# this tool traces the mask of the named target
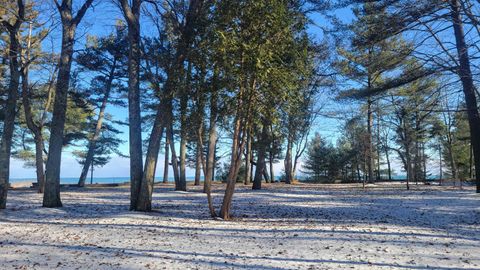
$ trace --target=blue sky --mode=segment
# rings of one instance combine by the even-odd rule
[[[88,11],[79,28],[76,36],[77,38],[76,49],[84,47],[87,35],[97,35],[102,36],[110,33],[114,30],[115,20],[122,19],[122,15],[118,8],[109,2],[101,2]],[[129,175],[129,163],[128,159],[114,156],[110,163],[101,168],[95,169],[95,177],[124,177]],[[319,117],[316,122],[311,134],[318,132],[323,136],[333,141],[338,137],[339,129],[342,124],[339,120],[330,118]],[[82,168],[71,154],[72,148],[66,148],[62,155],[61,177],[79,177]],[[25,168],[22,161],[14,159],[11,162],[11,178],[35,178],[35,171],[33,168]],[[317,14],[312,14],[311,18],[314,24],[309,27],[309,33],[317,39],[321,39],[323,36],[321,28],[328,25],[321,15]],[[110,106],[107,109],[107,113],[111,114],[117,119],[122,120],[126,120],[128,116],[126,108],[122,108]],[[330,100],[329,93],[324,93],[320,100],[325,106],[326,111],[332,110],[343,105],[334,103]],[[51,44],[59,47],[60,42],[61,34],[59,27],[57,27],[52,34],[53,43],[49,40],[43,45],[47,47]],[[128,127],[124,126],[118,128],[124,132],[121,136],[125,143],[121,145],[120,150],[124,153],[128,153]],[[341,10],[336,13],[343,20],[351,20],[353,14],[348,10]],[[143,34],[150,35],[148,26],[149,22],[145,19],[142,29]],[[157,169],[157,176],[163,175],[163,162],[159,161]],[[277,176],[283,168],[283,161],[275,165],[275,169]],[[193,169],[187,169],[187,176],[193,175]],[[45,9],[53,9],[53,7],[46,3]],[[161,153],[159,159],[163,161],[164,157]],[[53,49],[59,51],[58,47]],[[144,134],[145,139],[148,134]]]

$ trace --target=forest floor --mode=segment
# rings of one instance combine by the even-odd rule
[[[471,187],[460,190],[450,187],[416,185],[408,192],[401,184],[382,184],[368,186],[365,192],[356,184],[326,185],[302,184],[290,186],[279,184],[265,185],[263,190],[253,191],[242,185],[237,186],[233,206],[234,220],[226,222],[209,218],[205,196],[199,187],[189,187],[190,192],[174,192],[171,185],[160,185],[154,191],[154,213],[141,213],[128,211],[129,191],[128,187],[106,188],[65,189],[62,193],[63,208],[51,209],[41,208],[41,196],[30,189],[10,190],[8,209],[0,211],[0,269],[262,269],[480,269],[480,197]],[[218,208],[222,198],[223,185],[217,184],[214,188],[215,203]]]

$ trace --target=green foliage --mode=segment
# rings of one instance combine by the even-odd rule
[[[361,1],[362,3],[357,5],[353,8],[353,12],[356,17],[355,21],[347,26],[350,44],[337,47],[337,51],[340,58],[335,64],[335,68],[344,76],[353,81],[353,85],[360,85],[359,87],[346,89],[340,94],[340,97],[353,97],[357,98],[375,94],[373,90],[385,80],[388,75],[404,64],[413,49],[411,45],[399,38],[395,37],[379,40],[374,36],[387,30],[384,24],[387,15],[386,11],[386,7],[374,1]]]
[[[345,164],[345,153],[342,148],[338,148],[327,142],[317,132],[309,143],[303,167],[303,172],[310,176],[311,180],[318,182],[332,183],[339,178],[341,171]]]

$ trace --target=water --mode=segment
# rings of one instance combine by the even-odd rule
[[[97,184],[118,183],[122,183],[129,182],[131,178],[127,177],[94,177],[93,180],[93,184]],[[64,177],[60,179],[61,184],[77,184],[78,182],[78,177]],[[36,178],[12,178],[14,179],[10,179],[10,183],[29,182],[36,182]],[[159,182],[163,181],[163,177],[156,177],[154,181]],[[186,177],[187,181],[192,181],[194,180],[194,176],[188,177],[189,176]],[[170,182],[174,182],[174,178],[169,176],[168,181]],[[90,184],[91,182],[90,178],[87,178],[86,181],[87,184]]]
[[[130,177],[93,177],[93,184],[101,184],[118,183],[122,183],[129,182]],[[78,184],[78,177],[62,177],[61,180],[61,184]],[[36,182],[36,178],[14,178],[10,179],[10,183],[29,182]],[[400,175],[392,175],[392,180],[397,181],[405,181],[407,176]],[[186,176],[187,181],[194,181],[194,176]],[[438,179],[438,176],[429,176],[427,180],[433,180]],[[300,181],[306,179],[306,177],[302,175],[296,176]],[[156,177],[155,180],[157,182],[162,182],[164,177]],[[167,182],[174,182],[174,177],[169,177]],[[89,177],[87,177],[86,182],[88,184],[92,183]],[[280,176],[275,176],[276,180],[280,180]],[[389,178],[382,176],[382,180]],[[201,180],[203,180],[203,176],[201,176]]]

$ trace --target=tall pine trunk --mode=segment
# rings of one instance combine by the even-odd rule
[[[181,124],[180,131],[180,153],[179,159],[180,157],[179,171],[180,175],[179,182],[179,190],[183,190],[186,191],[186,162],[187,140],[187,107],[188,97],[185,90],[180,99],[180,126]]]
[[[284,161],[285,173],[285,182],[286,184],[290,184],[292,183],[294,179],[293,178],[292,159],[292,153],[293,143],[292,141],[293,139],[291,135],[289,135],[287,139],[287,146],[286,153]]]
[[[35,162],[38,190],[39,194],[44,192],[45,173],[44,169],[43,150],[44,146],[43,141],[42,126],[42,122],[38,125],[35,124],[30,101],[30,95],[28,79],[28,67],[24,67],[23,71],[22,80],[22,99],[27,127],[32,131],[35,145]]]
[[[218,80],[218,72],[216,68],[214,68],[214,71],[212,83],[213,87],[210,99],[210,116],[209,121],[208,140],[207,153],[206,170],[204,182],[204,191],[207,196],[208,205],[211,216],[215,218],[216,214],[211,195],[211,184],[214,178],[215,162],[215,156],[217,139],[216,124],[218,113]]]
[[[274,153],[270,152],[269,158],[269,162],[270,178],[270,182],[273,183],[274,183],[275,179],[274,173],[273,166],[274,159],[273,154]]]
[[[128,28],[129,53],[128,58],[128,101],[129,123],[129,143],[130,165],[130,210],[135,210],[137,205],[138,198],[140,191],[143,172],[142,142],[141,125],[140,94],[140,89],[139,85],[140,81],[140,57],[141,53],[140,46],[140,9],[142,0],[131,0],[131,7],[128,0],[119,0]]]
[[[480,118],[477,99],[470,64],[470,59],[467,46],[465,40],[465,35],[460,10],[460,4],[459,0],[450,0],[452,10],[451,15],[452,15],[455,38],[459,61],[458,74],[462,83],[470,130],[470,135],[475,163],[476,178],[476,192],[480,194],[480,173],[479,175],[480,167]]]
[[[101,134],[105,112],[110,96],[112,85],[114,78],[116,66],[116,59],[114,59],[105,88],[104,96],[103,97],[94,131],[92,138],[90,139],[88,148],[87,155],[84,162],[83,167],[78,183],[78,187],[84,187],[89,168],[90,168],[93,162],[96,144]]]
[[[35,124],[30,101],[31,95],[30,91],[29,78],[29,68],[31,37],[32,27],[31,23],[29,27],[29,32],[27,41],[26,56],[26,64],[25,62],[21,72],[22,80],[22,100],[23,104],[26,123],[29,130],[33,133],[33,137],[35,145],[35,163],[37,180],[38,188],[38,193],[43,193],[44,189],[45,176],[43,154],[43,148],[44,148],[42,131],[44,122],[41,118],[39,125]],[[53,88],[49,87],[48,92],[48,98],[45,110],[46,112],[48,109],[51,92]]]
[[[170,107],[166,107],[162,99],[158,105],[157,113],[149,140],[146,158],[145,162],[144,167],[136,209],[138,211],[151,211],[152,207],[152,196],[153,192],[155,175],[159,152],[162,138],[165,127],[165,122],[164,118],[169,113],[165,111],[171,108]]]
[[[168,183],[169,167],[169,155],[170,157],[169,150],[169,140],[168,136],[165,136],[165,152],[164,165],[163,182],[164,183]]]
[[[13,133],[15,124],[16,108],[17,103],[20,75],[18,56],[20,52],[20,45],[17,37],[24,15],[24,9],[23,0],[18,0],[18,13],[19,17],[14,25],[10,25],[7,29],[9,33],[9,55],[10,80],[7,92],[7,98],[4,115],[5,114],[3,126],[3,133],[1,137],[0,148],[0,209],[6,209],[7,194],[9,186],[9,171],[11,151]]]
[[[250,130],[249,129],[249,133],[247,136],[247,142],[245,156],[245,172],[244,185],[249,185],[251,180],[251,175],[252,173],[250,163],[251,163],[251,159],[252,144],[252,140],[250,132]]]
[[[255,174],[254,178],[253,183],[252,189],[261,189],[262,177],[264,176],[265,168],[266,170],[265,157],[266,151],[265,138],[267,131],[265,124],[262,129],[261,135],[259,137],[259,145],[257,154],[257,158]]]
[[[48,156],[46,167],[45,187],[43,201],[43,207],[62,207],[60,195],[60,175],[61,159],[64,136],[64,128],[66,119],[66,115],[70,74],[73,52],[74,40],[76,28],[75,24],[72,25],[70,20],[62,15],[62,45],[56,86],[53,115],[51,123]]]
[[[207,162],[206,160],[206,173],[204,181],[204,191],[207,196],[209,210],[212,217],[215,217],[216,215],[211,196],[211,184],[213,180],[214,175],[215,163],[215,158],[217,135],[216,129],[217,111],[217,94],[214,89],[211,97],[210,106],[210,115],[208,137]],[[214,88],[216,84],[214,77]]]
[[[389,154],[388,146],[386,147],[385,148],[385,155],[387,166],[388,176],[388,180],[390,181],[392,180],[391,165]]]
[[[173,132],[173,125],[171,122],[170,125],[167,129],[167,136],[169,136],[170,142],[171,158],[171,162],[174,176],[175,184],[175,190],[186,191],[186,186],[183,186],[180,180],[179,167],[177,154],[176,153],[175,144]]]
[[[373,145],[373,140],[372,142],[373,134],[373,120],[372,101],[370,97],[369,97],[367,101],[367,132],[368,136],[367,141],[367,160],[368,178],[368,182],[373,184],[374,180],[374,166]]]

